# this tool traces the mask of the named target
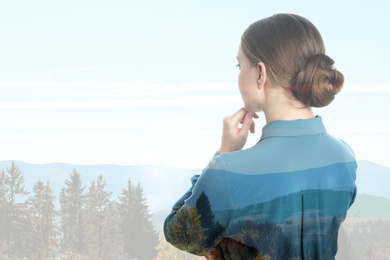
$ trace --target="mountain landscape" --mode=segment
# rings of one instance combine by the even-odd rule
[[[153,215],[153,220],[158,230],[162,232],[162,225],[165,218],[169,213],[173,204],[191,187],[191,177],[196,174],[201,174],[202,169],[186,169],[176,168],[161,164],[132,165],[122,166],[105,164],[99,165],[79,165],[59,163],[39,164],[26,163],[18,161],[14,161],[16,165],[20,167],[25,180],[25,186],[28,191],[32,191],[33,185],[39,180],[45,181],[49,179],[50,183],[58,202],[59,194],[66,178],[71,174],[74,168],[82,175],[83,183],[86,187],[101,174],[107,181],[107,190],[113,192],[112,199],[116,199],[120,192],[124,189],[129,178],[133,184],[139,183],[143,189],[145,197],[147,198],[150,206],[150,211]],[[358,188],[358,194],[354,203],[347,214],[351,217],[358,217],[362,218],[373,217],[390,217],[390,189],[388,189],[388,183],[390,183],[390,168],[365,160],[359,160],[358,163],[356,184]],[[0,161],[0,169],[5,169],[11,166],[12,161]]]

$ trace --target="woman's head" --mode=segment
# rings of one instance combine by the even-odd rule
[[[299,100],[306,107],[322,107],[327,105],[333,101],[335,95],[341,90],[344,80],[343,75],[338,71],[333,68],[334,61],[326,55],[323,41],[319,32],[311,22],[300,16],[292,14],[277,14],[272,16],[258,21],[252,24],[246,29],[241,38],[240,49],[248,60],[251,67],[257,67],[259,62],[264,64],[269,79],[273,85],[282,87],[291,98]]]

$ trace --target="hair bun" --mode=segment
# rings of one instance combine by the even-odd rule
[[[334,61],[325,54],[317,54],[308,59],[305,66],[291,82],[291,90],[295,97],[301,101],[305,106],[318,107],[325,107],[333,101],[336,94],[339,93],[343,86],[344,80],[343,74],[337,70],[333,68]]]

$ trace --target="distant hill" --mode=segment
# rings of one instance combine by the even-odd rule
[[[390,218],[390,199],[383,197],[379,197],[367,194],[358,194],[353,205],[351,207],[348,212],[348,216],[351,217],[368,218],[372,218],[385,217]]]
[[[390,199],[366,194],[358,194],[353,205],[351,207],[348,212],[348,217],[357,218],[380,218],[378,217],[386,218],[390,218]],[[153,214],[153,221],[155,225],[161,234],[163,231],[163,226],[165,219],[172,210],[161,210]]]
[[[199,174],[202,170],[194,169],[181,169],[168,166],[161,164],[151,164],[122,166],[105,164],[99,165],[79,165],[59,163],[39,164],[31,164],[18,161],[14,161],[17,166],[19,166],[25,179],[25,185],[28,191],[32,191],[33,185],[40,179],[45,182],[49,179],[51,188],[52,188],[57,198],[57,207],[58,205],[58,200],[61,189],[64,185],[64,180],[68,178],[74,168],[82,175],[83,183],[88,188],[92,180],[96,179],[99,174],[103,175],[107,182],[107,190],[113,192],[112,199],[116,199],[126,185],[129,178],[133,184],[140,183],[149,202],[151,212],[169,208],[188,190],[191,184],[190,178],[195,174]],[[0,169],[5,169],[11,166],[12,161],[0,161]]]
[[[34,184],[40,179],[43,181],[50,180],[51,186],[54,191],[58,201],[58,197],[61,189],[64,185],[64,180],[69,177],[74,168],[82,175],[84,185],[89,186],[92,180],[96,178],[101,173],[107,181],[108,185],[107,189],[113,192],[112,199],[116,199],[130,178],[133,184],[140,183],[149,202],[151,213],[156,212],[156,217],[163,212],[169,212],[172,206],[191,186],[190,178],[196,174],[201,174],[202,169],[186,169],[176,168],[161,164],[130,165],[126,166],[111,165],[107,164],[97,165],[79,165],[59,163],[39,164],[31,164],[18,161],[14,161],[20,168],[24,176],[27,190],[31,191]],[[388,205],[386,200],[377,199],[380,197],[390,199],[390,190],[388,186],[390,182],[390,168],[385,167],[370,161],[362,160],[358,160],[357,179],[358,194],[367,194],[375,197],[359,196],[355,203],[351,208],[351,216],[364,208],[360,213],[361,218],[370,207],[384,208],[382,205]],[[12,161],[0,161],[0,168],[5,169],[10,166]],[[388,213],[371,209],[374,215]]]
[[[390,191],[389,187],[390,179],[390,168],[377,164],[367,160],[359,160],[358,162],[356,186],[357,184],[358,194],[367,194],[374,195],[380,197],[384,197],[390,199]]]

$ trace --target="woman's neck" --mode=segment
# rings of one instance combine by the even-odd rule
[[[290,99],[284,95],[280,95],[276,98],[279,100],[272,99],[268,99],[269,101],[263,109],[265,116],[267,125],[270,122],[277,120],[289,120],[306,119],[310,119],[315,117],[311,107],[301,108],[304,105],[298,101],[294,101]]]
[[[264,111],[265,117],[266,117],[266,121],[267,125],[270,122],[277,120],[289,120],[306,119],[310,119],[315,117],[311,109],[311,107],[299,110],[285,110],[279,109],[276,111],[269,112]]]

